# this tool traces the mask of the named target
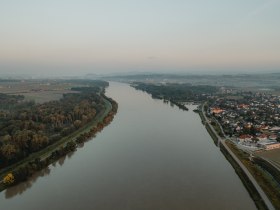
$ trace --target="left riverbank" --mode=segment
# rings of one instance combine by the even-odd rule
[[[76,150],[78,145],[92,138],[106,126],[110,124],[118,110],[118,106],[117,102],[110,98],[102,94],[102,99],[105,105],[103,109],[96,115],[94,119],[68,136],[61,138],[60,140],[38,152],[34,153],[33,154],[17,163],[5,168],[0,171],[0,191],[24,181],[25,181],[36,172],[41,170],[45,168],[51,164],[67,154]],[[6,182],[6,184],[3,183]]]

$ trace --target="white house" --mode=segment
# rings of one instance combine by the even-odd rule
[[[263,134],[262,134],[257,137],[259,141],[264,141],[268,140],[267,135]]]

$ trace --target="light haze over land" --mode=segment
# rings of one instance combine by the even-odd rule
[[[0,74],[11,73],[36,74],[65,74],[76,75],[84,73],[149,72],[162,72],[177,73],[198,72],[207,73],[220,72],[224,73],[251,72],[280,72],[280,29],[279,25],[280,15],[280,0],[238,0],[232,1],[226,0],[144,0],[140,1],[130,0],[105,0],[101,1],[79,0],[51,0],[47,1],[39,0],[1,0],[0,5],[0,47]]]

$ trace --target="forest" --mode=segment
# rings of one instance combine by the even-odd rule
[[[197,102],[204,101],[211,95],[215,93],[219,90],[218,88],[214,86],[204,85],[192,85],[187,83],[181,84],[168,83],[166,84],[154,84],[148,83],[136,82],[132,84],[132,86],[139,90],[145,91],[146,92],[152,95],[153,98],[168,100],[172,102],[176,105],[177,102],[181,102],[190,101]]]
[[[0,94],[0,169],[10,165],[29,156],[33,153],[47,147],[62,138],[69,135],[78,129],[82,127],[94,119],[97,114],[103,111],[105,105],[103,100],[104,96],[104,89],[108,86],[108,82],[100,81],[71,81],[78,86],[71,89],[78,92],[74,93],[70,93],[64,94],[60,100],[46,102],[46,103],[37,104],[32,101],[28,101],[24,100],[24,96],[16,95]]]

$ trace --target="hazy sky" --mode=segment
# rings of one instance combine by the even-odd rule
[[[159,72],[222,71],[227,73],[239,71],[280,71],[280,0],[121,0],[0,0],[0,73],[42,73],[84,73],[89,72],[96,73],[119,72]]]

